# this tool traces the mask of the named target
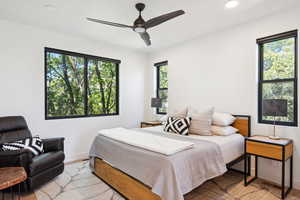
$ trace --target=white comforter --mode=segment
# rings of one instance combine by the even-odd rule
[[[99,134],[114,140],[127,144],[134,146],[165,155],[172,155],[176,153],[193,147],[194,143],[190,142],[177,140],[160,136],[158,135],[152,135],[136,130],[131,130],[123,128],[115,128],[111,129],[106,129],[99,131]]]
[[[181,136],[174,134],[157,133],[141,129],[139,131],[143,132],[151,137],[157,136],[184,142],[190,142],[194,144],[193,147],[183,151],[181,151],[169,156],[151,151],[115,140],[100,134],[96,137],[90,149],[91,165],[91,169],[94,170],[94,158],[97,157],[102,159],[109,163],[109,164],[140,181],[151,188],[152,192],[160,196],[164,200],[184,200],[183,194],[186,194],[200,185],[204,182],[210,179],[223,174],[226,170],[226,166],[219,146],[212,142]],[[148,136],[139,136],[148,142]],[[160,147],[166,149],[165,144]],[[139,132],[134,133],[140,134]]]

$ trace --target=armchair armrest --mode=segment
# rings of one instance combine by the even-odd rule
[[[29,150],[25,149],[21,149],[23,150],[11,151],[0,151],[0,167],[18,167],[16,166],[24,167],[27,172],[28,172],[28,167],[32,160],[33,155],[32,154]]]
[[[64,142],[65,138],[50,138],[48,139],[42,139],[43,143],[44,149],[45,152],[58,151],[64,151]]]

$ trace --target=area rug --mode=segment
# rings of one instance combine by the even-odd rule
[[[35,194],[37,200],[121,200],[125,199],[90,172],[88,161],[84,161],[66,165],[64,173],[49,183],[45,185],[36,191]],[[190,193],[185,196],[185,200],[280,200],[280,190],[278,187],[259,179],[248,186],[244,188],[243,181],[243,176],[238,173],[230,171],[220,177],[210,180]],[[300,191],[293,190],[286,199],[289,200],[300,200]]]
[[[118,193],[113,190],[103,182],[97,177],[90,172],[88,161],[84,161],[66,165],[65,168],[64,173],[49,183],[38,189],[35,193],[37,200],[124,200]]]

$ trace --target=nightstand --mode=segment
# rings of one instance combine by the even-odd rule
[[[247,169],[247,164],[249,156],[255,156],[255,175],[251,180],[247,180],[249,174],[244,173],[244,182],[245,186],[249,185],[252,182],[257,178],[258,157],[261,157],[274,160],[281,162],[282,166],[281,191],[281,198],[284,199],[291,190],[293,186],[293,140],[283,138],[279,140],[272,140],[265,136],[253,136],[245,139],[245,159],[244,168],[246,173]],[[287,160],[290,160],[290,185],[287,191],[285,191],[285,164]]]
[[[158,121],[150,121],[148,122],[141,122],[141,128],[145,128],[149,127],[158,126],[162,125],[162,122]]]

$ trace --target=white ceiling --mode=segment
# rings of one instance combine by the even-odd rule
[[[300,0],[240,0],[240,6],[234,9],[224,9],[225,0],[0,0],[0,19],[12,20],[17,22],[54,30],[59,32],[86,37],[95,40],[104,41],[123,46],[146,51],[152,51],[177,44],[190,39],[235,25],[243,23],[293,7],[300,5]],[[137,2],[142,2],[146,4],[146,8],[142,14],[145,20],[179,9],[183,9],[186,14],[147,31],[151,34],[152,47],[146,47],[138,34],[129,29],[118,28],[89,22],[85,19],[86,17],[97,18],[109,21],[131,25],[137,17],[138,13],[134,6]],[[45,5],[54,5],[56,9],[50,8],[46,8]]]

